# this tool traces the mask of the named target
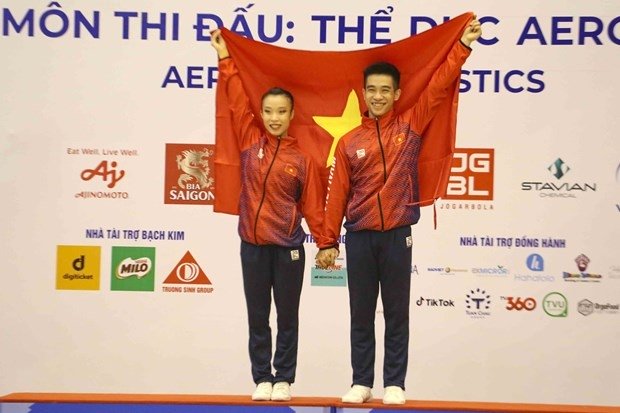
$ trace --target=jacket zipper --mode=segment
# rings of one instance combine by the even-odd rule
[[[376,124],[377,136],[379,145],[381,152],[382,161],[383,167],[383,172],[384,184],[386,183],[387,179],[386,163],[385,158],[384,149],[382,143],[380,139],[381,134],[380,136],[379,120],[375,119]],[[381,201],[380,195],[378,192],[377,196],[381,222],[381,231],[384,231],[384,220]]]
[[[263,182],[263,189],[262,193],[261,200],[258,207],[255,220],[254,231],[255,244],[259,245],[258,244],[257,233],[257,229],[259,214],[265,199],[266,193],[266,185],[267,179],[275,161],[277,155],[281,140],[279,139],[274,153],[273,158],[266,173],[265,178]]]

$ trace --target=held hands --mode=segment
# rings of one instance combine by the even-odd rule
[[[221,59],[229,57],[229,53],[224,39],[221,34],[221,30],[216,28],[211,34],[211,43],[212,47],[216,50],[219,59]]]
[[[482,33],[480,22],[474,14],[473,18],[469,24],[465,29],[462,35],[461,40],[462,43],[469,47],[471,43],[479,39]]]
[[[339,251],[335,248],[330,248],[328,249],[320,250],[317,254],[315,259],[318,267],[322,269],[326,269],[331,266],[335,265],[335,261],[339,254]]]

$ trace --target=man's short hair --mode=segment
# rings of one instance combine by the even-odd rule
[[[284,89],[279,87],[272,87],[272,88],[268,90],[262,95],[261,100],[261,104],[267,96],[271,96],[273,95],[278,96],[278,95],[287,97],[291,103],[291,109],[294,109],[294,99],[292,93],[287,90]]]
[[[390,63],[381,61],[383,62],[377,62],[370,65],[364,70],[364,87],[366,87],[367,78],[371,75],[387,75],[392,77],[394,85],[394,90],[399,89],[400,79],[400,72],[397,67]]]

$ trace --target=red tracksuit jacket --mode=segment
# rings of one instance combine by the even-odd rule
[[[455,43],[443,64],[437,69],[428,85],[414,106],[397,116],[393,110],[378,119],[370,118],[366,112],[362,119],[362,124],[346,134],[338,143],[329,179],[325,212],[325,238],[318,244],[320,248],[337,246],[343,217],[347,217],[344,226],[347,231],[369,230],[384,231],[398,227],[417,223],[420,217],[417,168],[422,134],[435,113],[438,105],[447,96],[447,87],[459,76],[461,68],[471,51],[459,41]]]
[[[299,246],[304,242],[306,235],[301,225],[301,219],[304,217],[317,243],[322,239],[322,227],[324,194],[316,166],[310,158],[300,151],[295,139],[290,136],[279,138],[266,132],[260,119],[255,118],[250,108],[249,101],[232,58],[226,58],[219,61],[219,82],[226,90],[240,151],[242,186],[240,195],[238,232],[242,240],[257,245]]]

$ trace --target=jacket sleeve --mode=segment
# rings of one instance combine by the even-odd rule
[[[345,151],[344,142],[342,138],[338,143],[335,154],[334,161],[330,170],[325,204],[324,221],[324,238],[322,243],[317,245],[320,248],[338,247],[338,240],[340,233],[347,202],[349,197],[350,185],[350,166]]]
[[[323,242],[324,234],[323,218],[324,202],[325,197],[323,187],[321,183],[317,167],[314,161],[308,157],[305,158],[306,176],[303,185],[301,200],[300,204],[302,213],[308,225],[309,229],[315,240],[317,246]]]
[[[220,60],[218,64],[219,74],[218,82],[223,86],[227,97],[232,118],[233,129],[238,140],[240,149],[242,150],[250,146],[260,135],[260,130],[255,122],[255,118],[250,106],[249,99],[241,81],[238,70],[232,57],[228,57]]]
[[[437,69],[433,75],[428,85],[424,90],[411,110],[410,126],[418,134],[423,135],[424,131],[442,103],[449,93],[448,87],[460,76],[461,68],[471,53],[471,48],[467,47],[459,40],[453,46],[449,52],[445,60]]]

